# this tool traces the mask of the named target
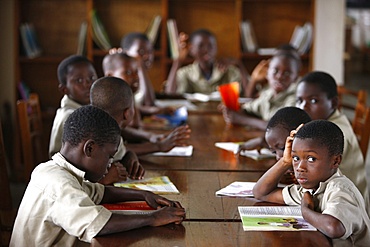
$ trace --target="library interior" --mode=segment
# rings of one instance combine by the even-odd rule
[[[0,68],[0,134],[1,188],[5,196],[1,204],[1,246],[13,245],[12,233],[23,234],[13,226],[33,170],[39,164],[52,159],[49,149],[56,117],[72,90],[61,83],[59,72],[62,61],[73,55],[85,58],[92,67],[96,75],[81,79],[85,84],[108,75],[104,63],[110,58],[133,64],[139,89],[134,94],[136,117],[131,125],[122,129],[125,151],[134,153],[139,166],[146,170],[143,180],[116,181],[110,185],[138,190],[148,190],[180,204],[185,210],[185,215],[179,222],[156,227],[148,226],[106,235],[97,234],[87,241],[87,236],[76,236],[76,241],[87,246],[211,246],[291,246],[298,241],[304,246],[334,246],[356,240],[349,235],[345,238],[333,237],[307,218],[307,210],[285,204],[267,200],[259,200],[254,197],[254,184],[279,165],[278,152],[267,143],[268,122],[278,109],[272,112],[273,104],[280,104],[278,108],[298,106],[296,93],[305,81],[299,80],[312,72],[322,71],[330,75],[336,82],[338,95],[335,107],[347,120],[351,132],[357,139],[355,146],[361,154],[361,164],[366,188],[361,190],[365,214],[361,227],[368,229],[361,233],[364,238],[351,243],[361,247],[365,237],[370,239],[369,201],[370,195],[370,83],[370,39],[370,2],[364,0],[119,0],[8,0],[0,2],[0,28],[3,32]],[[139,47],[133,60],[122,39],[133,33],[145,34],[150,48],[151,57],[147,61]],[[155,215],[157,210],[142,202],[136,204],[112,204],[103,209],[118,214]],[[256,111],[252,106],[262,94],[276,87],[287,96],[292,88],[294,104],[266,98]],[[280,63],[275,69],[281,78],[292,77],[292,85],[273,87],[271,67],[275,63]],[[297,186],[306,191],[301,179],[295,180],[293,171],[294,182],[287,184],[283,183],[275,184],[283,197],[289,186]],[[222,78],[225,82],[212,82],[215,77],[230,76],[232,68],[237,71],[237,79]],[[126,134],[133,128],[153,138],[131,136]],[[242,145],[259,139],[259,145],[241,150]],[[133,152],[145,143],[154,150]],[[310,194],[313,200],[323,200],[318,194],[321,187]],[[212,66],[208,75],[201,66],[209,61]],[[74,66],[66,65],[65,81]],[[203,47],[196,50],[195,42],[203,40]],[[249,121],[243,123],[241,115],[248,113]],[[256,112],[270,107],[271,114]],[[308,201],[301,189],[302,203]],[[348,147],[345,133],[344,156]],[[199,86],[190,86],[193,77]],[[131,71],[123,79],[132,84],[129,80]],[[74,110],[84,105],[74,99],[77,106]],[[351,179],[344,166],[342,173]],[[230,85],[235,86],[222,89],[221,84]],[[334,122],[331,115],[324,119]],[[295,64],[299,68],[293,77]],[[209,53],[201,56],[202,49]],[[164,111],[153,114],[158,108]],[[212,93],[205,93],[212,86]],[[198,35],[190,35],[198,30]],[[289,67],[288,71],[278,71]]]

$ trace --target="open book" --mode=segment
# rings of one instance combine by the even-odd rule
[[[305,221],[301,213],[301,206],[239,206],[238,209],[243,226],[244,231],[316,231],[316,228],[312,226],[312,225]]]
[[[124,182],[114,183],[114,186],[119,187],[129,188],[150,191],[156,194],[179,194],[179,192],[175,185],[173,184],[167,176],[158,176],[160,177],[146,178],[148,179],[138,180],[134,180],[128,179],[128,180]]]
[[[104,207],[114,213],[129,215],[130,214],[147,214],[152,212],[156,210],[148,205],[145,201],[128,201],[126,202],[115,203],[109,204],[102,204]]]
[[[257,160],[263,159],[274,158],[275,156],[270,150],[266,148],[262,148],[259,153],[258,150],[245,150],[241,151],[240,155],[244,156]],[[216,147],[229,151],[233,152],[235,154],[238,150],[239,145],[243,143],[239,142],[216,142],[215,145]]]
[[[216,196],[221,196],[240,197],[253,197],[253,188],[256,183],[257,182],[240,182],[236,181],[221,189],[215,192]]]

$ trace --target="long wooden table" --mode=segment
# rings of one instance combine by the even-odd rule
[[[180,225],[172,224],[160,227],[146,227],[116,234],[95,238],[90,246],[182,246],[298,246],[332,246],[331,240],[328,240],[321,232],[289,232],[277,231],[273,232],[247,231],[243,230],[237,206],[277,205],[250,198],[215,197],[215,192],[220,189],[235,181],[257,181],[261,175],[275,163],[274,159],[257,161],[246,157],[236,157],[233,153],[214,147],[214,142],[239,141],[244,141],[263,134],[263,132],[239,126],[226,126],[221,114],[214,109],[208,111],[204,106],[201,112],[189,113],[188,122],[192,132],[189,144],[194,146],[193,156],[189,157],[165,157],[149,155],[141,156],[140,160],[146,169],[146,177],[163,176],[168,176],[180,191],[180,195],[165,195],[169,199],[179,201],[186,210],[186,220]]]

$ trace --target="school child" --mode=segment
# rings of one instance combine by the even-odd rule
[[[82,106],[90,104],[90,89],[92,84],[97,78],[95,70],[91,62],[86,57],[77,55],[71,55],[63,60],[59,65],[57,71],[59,83],[58,88],[64,95],[61,101],[61,106],[57,111],[53,123],[49,145],[49,157],[60,151],[62,144],[63,124],[71,113]],[[127,175],[127,171],[123,165],[116,162],[109,170],[109,173],[100,182],[104,184],[109,184],[120,181],[125,180]],[[123,164],[128,168],[132,169],[131,165],[127,164]],[[140,173],[139,176],[133,176],[136,177],[140,177]]]
[[[226,124],[235,124],[244,125],[263,130],[266,129],[267,122],[275,113],[279,108],[295,105],[295,98],[296,82],[298,75],[300,64],[296,57],[289,52],[275,54],[269,63],[269,68],[267,72],[268,86],[263,90],[261,92],[258,98],[252,100],[241,105],[241,110],[237,111],[232,110],[222,105],[221,108]]]
[[[128,149],[132,150],[138,155],[146,154],[161,151],[168,151],[176,146],[183,145],[190,136],[190,130],[187,124],[176,128],[167,135],[160,134],[160,135],[139,129],[136,129],[130,126],[123,127],[122,133],[126,140],[129,141],[126,145]],[[103,60],[103,68],[105,76],[114,76],[125,80],[131,87],[134,93],[136,92],[138,83],[136,60],[124,53],[108,54]],[[137,118],[138,126],[141,126],[141,119]],[[137,113],[137,109],[135,109],[135,113]]]
[[[342,174],[340,170],[344,144],[343,131],[335,124],[326,120],[314,120],[291,132],[291,135],[287,138],[283,157],[258,180],[253,190],[255,198],[266,201],[290,205],[301,205],[301,209],[304,219],[330,238],[336,239],[340,238],[354,246],[367,246],[370,242],[370,222],[362,195],[352,181]],[[279,178],[293,165],[295,176],[299,184],[288,185],[284,188],[278,188]]]
[[[247,84],[249,75],[241,61],[236,59],[221,59],[216,62],[217,46],[216,36],[208,30],[204,29],[200,29],[193,32],[189,38],[189,45],[184,45],[187,41],[187,35],[184,34],[180,35],[181,42],[179,58],[174,60],[165,86],[165,93],[170,94],[197,93],[210,94],[217,91],[217,86],[231,82],[239,82],[243,92],[245,91]],[[182,67],[188,54],[191,55],[194,60],[192,64]]]
[[[146,226],[158,226],[170,223],[180,224],[185,216],[185,211],[178,202],[171,201],[147,191],[136,190],[107,186],[97,183],[107,172],[120,141],[120,129],[115,120],[106,112],[96,107],[89,105],[80,107],[70,114],[64,125],[62,140],[63,144],[61,150],[52,157],[50,161],[38,165],[33,172],[20,206],[11,237],[10,246],[77,246],[81,241],[90,243],[94,237]],[[112,213],[99,204],[133,200],[143,200],[157,210],[148,215],[125,215]]]
[[[313,71],[302,77],[297,87],[296,98],[297,101],[296,106],[306,111],[310,117],[314,120],[322,119],[330,121],[338,125],[344,134],[344,148],[341,165],[341,170],[357,187],[363,196],[367,207],[369,204],[369,195],[366,178],[365,162],[359,146],[359,144],[355,134],[347,117],[338,110],[338,98],[337,85],[334,78],[326,72],[318,71]]]
[[[278,110],[274,115],[268,122],[264,136],[255,138],[248,141],[242,144],[240,144],[238,152],[239,153],[243,150],[259,149],[264,148],[269,148],[276,156],[276,160],[282,159],[285,146],[285,142],[291,131],[296,129],[299,125],[307,123],[311,121],[311,119],[307,113],[303,110],[299,108],[295,107],[285,107]],[[286,184],[297,183],[291,168],[285,173],[280,182]]]

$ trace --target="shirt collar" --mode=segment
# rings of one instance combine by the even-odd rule
[[[75,101],[68,97],[68,95],[64,95],[64,96],[61,101],[61,107],[64,108],[68,108],[77,109],[81,107],[83,105],[81,105]]]
[[[319,185],[318,189],[311,195],[316,195],[320,194],[324,192],[328,183],[332,180],[338,177],[339,177],[343,176],[340,170],[338,168],[336,173],[335,173],[329,178],[325,181],[324,182],[320,182]],[[304,193],[305,191],[309,191],[311,190],[307,190],[302,187],[301,188],[302,192]]]
[[[70,172],[78,179],[81,184],[84,179],[85,173],[85,172],[77,168],[66,160],[63,155],[59,152],[52,156],[52,160],[55,161],[56,164],[64,168]]]

